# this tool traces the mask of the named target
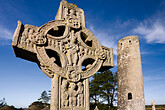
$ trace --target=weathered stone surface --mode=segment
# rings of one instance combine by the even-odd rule
[[[144,92],[143,83],[142,68],[141,63],[141,59],[139,42],[138,37],[134,36],[128,36],[118,41],[117,46],[117,53],[118,79],[118,110],[145,110]]]
[[[88,78],[94,74],[98,71],[106,70],[114,66],[112,48],[109,48],[102,46],[92,33],[86,28],[85,23],[85,18],[83,10],[79,8],[74,4],[68,3],[67,1],[63,0],[60,5],[58,12],[54,20],[47,23],[40,27],[33,26],[28,24],[24,25],[18,20],[18,25],[14,35],[12,45],[16,56],[37,63],[42,71],[49,77],[51,78],[51,104],[50,109],[53,110],[89,110],[89,82]]]

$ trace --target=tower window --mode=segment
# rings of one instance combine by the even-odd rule
[[[131,44],[131,40],[129,40],[129,44]]]
[[[132,98],[132,93],[128,93],[128,100],[131,100]]]

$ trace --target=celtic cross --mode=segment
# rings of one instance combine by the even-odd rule
[[[85,23],[85,18],[83,10],[79,8],[74,4],[68,3],[67,1],[63,0],[60,4],[58,12],[54,20],[49,22],[45,24],[40,27],[33,26],[28,24],[24,25],[18,20],[18,25],[15,31],[12,44],[14,51],[16,56],[33,62],[36,62],[40,68],[47,76],[51,78],[51,103],[50,110],[89,110],[89,78],[97,72],[106,70],[114,66],[113,61],[113,52],[112,48],[109,48],[102,46],[92,33],[86,28]]]

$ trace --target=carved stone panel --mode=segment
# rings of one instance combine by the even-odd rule
[[[60,89],[59,87],[60,91],[59,90],[60,98],[60,102],[61,110],[65,109],[78,108],[82,108],[80,109],[84,108],[83,110],[85,110],[85,92],[84,93],[85,88],[84,81],[82,80],[78,82],[70,82],[66,80],[68,79],[62,78],[61,77],[60,85]]]

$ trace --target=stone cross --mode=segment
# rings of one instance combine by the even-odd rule
[[[113,52],[112,48],[109,48],[102,46],[92,33],[87,29],[86,29],[84,12],[74,4],[69,3],[64,0],[62,0],[59,9],[55,18],[56,19],[45,24],[40,27],[33,26],[28,24],[24,25],[18,20],[18,25],[15,31],[12,44],[16,57],[19,57],[37,63],[40,68],[47,76],[51,78],[51,101],[50,110],[89,110],[90,107],[89,102],[89,82],[88,78],[95,74],[97,72],[106,70],[114,66],[113,56]]]

